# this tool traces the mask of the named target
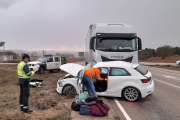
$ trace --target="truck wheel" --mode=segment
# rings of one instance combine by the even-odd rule
[[[44,68],[42,67],[39,68],[39,73],[42,74],[44,74]]]
[[[51,73],[53,73],[53,70],[48,71]]]
[[[140,91],[136,88],[132,87],[128,87],[124,89],[122,93],[122,95],[125,100],[133,102],[136,101],[140,100],[141,96],[141,95]]]
[[[71,85],[68,85],[64,87],[63,90],[63,94],[67,96],[72,94],[76,94],[76,92],[75,88]]]

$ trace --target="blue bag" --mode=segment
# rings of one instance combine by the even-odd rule
[[[81,105],[80,108],[80,115],[87,115],[94,116],[91,114],[90,107],[90,106],[85,105]]]

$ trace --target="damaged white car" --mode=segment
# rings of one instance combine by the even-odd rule
[[[144,98],[153,93],[154,89],[154,81],[152,80],[152,76],[150,72],[139,66],[139,64],[136,64],[120,61],[100,62],[96,63],[95,61],[93,61],[90,63],[85,67],[77,64],[71,63],[63,65],[60,66],[60,69],[65,71],[69,73],[71,75],[68,75],[58,80],[57,85],[57,91],[58,93],[67,95],[72,93],[76,93],[78,94],[84,91],[85,89],[84,85],[83,84],[83,77],[85,70],[91,67],[100,68],[102,68],[102,71],[100,75],[105,80],[101,81],[96,80],[94,83],[95,88],[98,96],[122,97],[129,101],[136,101],[142,98]]]

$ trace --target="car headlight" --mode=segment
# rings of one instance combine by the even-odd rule
[[[63,87],[62,80],[58,80],[58,83],[60,87]]]

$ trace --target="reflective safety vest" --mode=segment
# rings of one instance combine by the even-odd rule
[[[20,61],[20,62],[17,67],[17,73],[19,78],[28,79],[26,78],[31,78],[31,75],[34,75],[34,73],[35,72],[31,71],[27,74],[32,74],[29,76],[25,73],[23,69],[26,64],[24,61]]]
[[[95,77],[99,80],[104,80],[100,77],[100,73],[99,69],[95,68],[91,68],[93,67],[89,68],[85,71],[85,74],[91,77]]]

